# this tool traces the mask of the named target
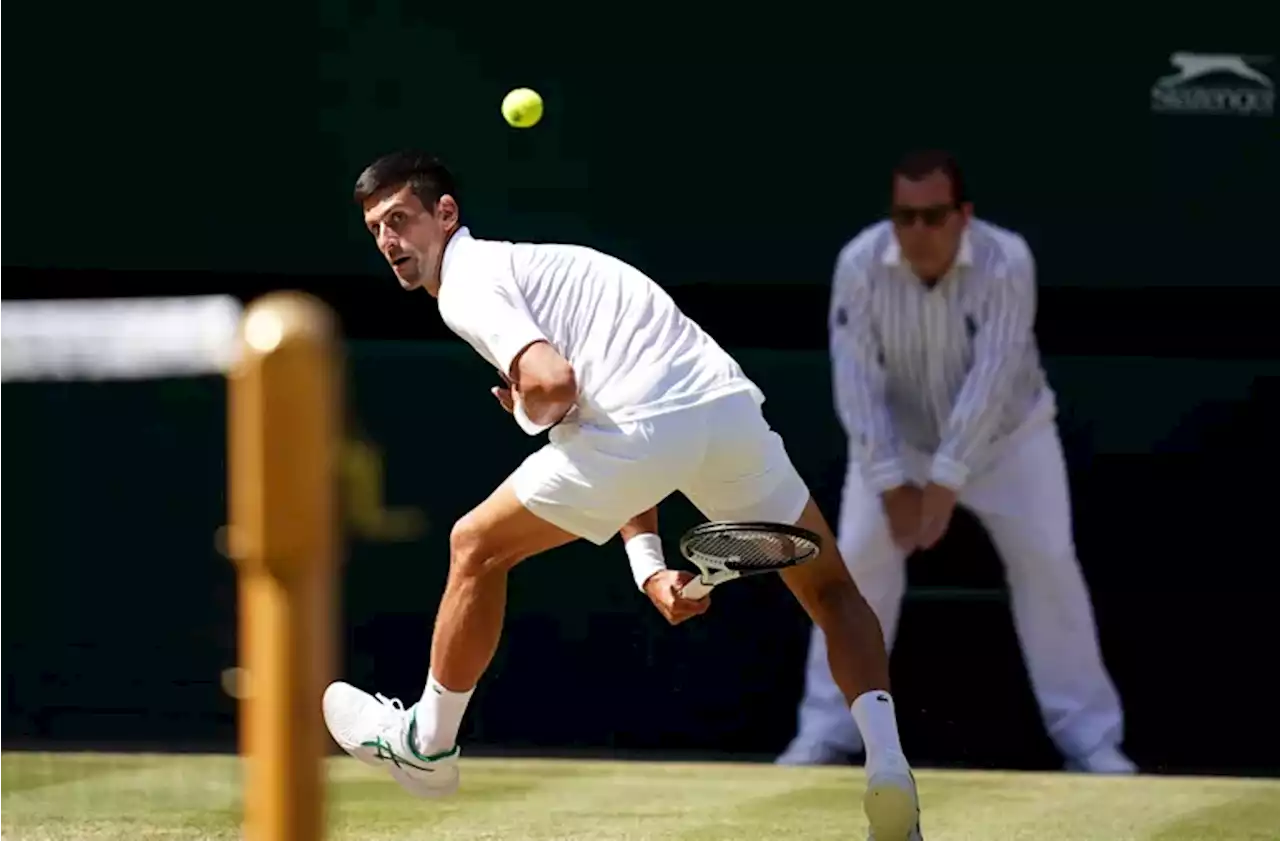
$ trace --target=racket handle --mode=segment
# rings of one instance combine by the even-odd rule
[[[714,586],[705,584],[700,578],[694,578],[685,584],[680,593],[681,597],[693,600],[700,600],[708,595],[712,590]]]

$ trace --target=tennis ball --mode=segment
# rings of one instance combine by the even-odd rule
[[[532,127],[540,121],[543,113],[543,102],[541,96],[534,90],[527,88],[518,88],[509,92],[503,99],[501,109],[503,116],[512,127],[525,128]]]

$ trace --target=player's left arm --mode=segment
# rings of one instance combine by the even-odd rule
[[[509,376],[517,403],[534,426],[549,427],[561,421],[578,401],[578,386],[572,365],[545,339],[539,339],[528,345],[517,354],[511,365]]]
[[[513,414],[521,427],[530,435],[537,434],[562,420],[577,402],[578,386],[572,365],[554,346],[534,319],[514,279],[496,273],[467,279],[467,286],[443,289],[440,301],[441,315],[452,329],[490,359],[510,386]]]
[[[1036,284],[1034,260],[1028,247],[1019,239],[1020,248],[1012,249],[1004,276],[996,277],[977,319],[973,363],[944,429],[941,444],[932,462],[930,476],[932,482],[956,490],[963,486],[973,466],[986,448],[990,446],[1020,363],[1033,344],[1036,309]]]

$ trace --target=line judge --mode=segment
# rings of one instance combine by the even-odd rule
[[[906,581],[905,560],[914,550],[931,548],[944,536],[958,503],[972,511],[988,532],[1005,568],[1016,629],[1045,727],[1073,771],[1132,774],[1136,767],[1122,751],[1122,703],[1101,658],[1090,600],[1074,549],[1067,471],[1057,428],[1055,398],[1042,367],[1033,332],[1036,302],[1035,261],[1023,237],[973,217],[960,168],[946,152],[924,151],[907,154],[893,171],[891,218],[866,228],[843,248],[836,264],[830,312],[830,341],[837,408],[848,438],[850,458],[838,529],[841,555],[881,623],[887,648],[893,643]],[[824,635],[813,629],[796,737],[777,761],[783,764],[825,764],[845,761],[861,751],[861,739],[828,669]]]

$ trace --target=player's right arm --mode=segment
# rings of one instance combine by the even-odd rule
[[[664,557],[661,540],[658,534],[658,513],[656,507],[652,507],[627,521],[619,531],[631,568],[634,581],[639,589],[646,592],[646,585],[653,576],[668,570]]]
[[[655,506],[628,520],[619,531],[631,565],[633,577],[639,589],[646,594],[663,617],[673,626],[708,610],[709,597],[698,600],[685,598],[680,592],[684,585],[694,577],[690,572],[668,569],[663,556],[661,540],[658,535],[658,512]]]
[[[877,493],[905,485],[906,475],[898,450],[887,401],[887,380],[878,328],[872,316],[871,285],[857,253],[856,242],[840,253],[834,273],[829,314],[829,341],[833,372],[833,389],[839,417],[848,437],[850,457],[860,470],[867,485]]]

